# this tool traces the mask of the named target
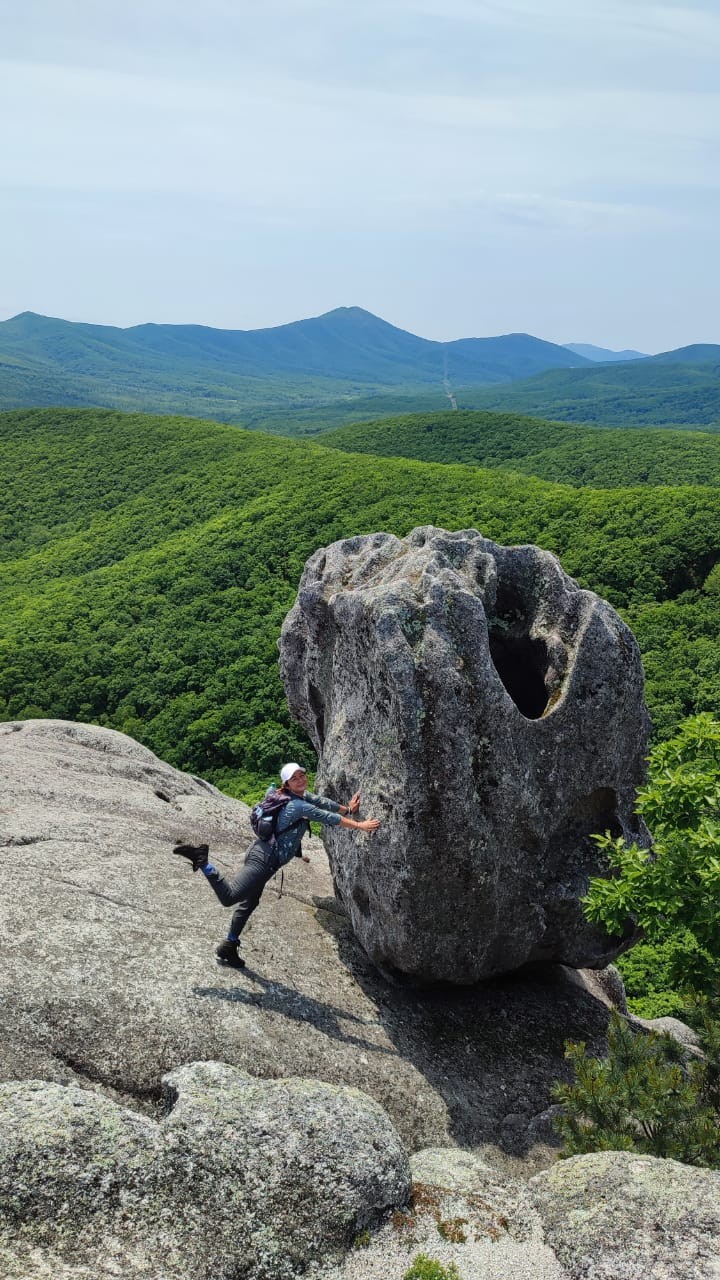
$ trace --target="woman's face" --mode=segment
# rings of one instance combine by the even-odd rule
[[[302,770],[297,770],[291,777],[286,784],[287,789],[294,795],[302,796],[307,789],[308,778],[306,773]]]

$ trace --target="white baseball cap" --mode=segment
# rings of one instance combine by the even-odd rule
[[[280,772],[280,777],[283,784],[287,783],[296,772],[304,772],[303,767],[297,763],[291,762],[283,766]]]

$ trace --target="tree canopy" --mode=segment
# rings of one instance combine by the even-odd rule
[[[646,665],[651,713],[660,735],[669,736],[685,716],[720,705],[719,592],[707,589],[720,558],[720,507],[714,489],[689,486],[601,490],[576,488],[478,468],[356,455],[207,422],[92,410],[37,410],[0,415],[4,468],[0,592],[0,716],[6,719],[42,715],[97,722],[127,731],[179,767],[205,775],[235,794],[254,796],[285,757],[312,757],[303,734],[289,719],[277,666],[277,639],[283,618],[293,601],[305,560],[318,547],[341,537],[383,529],[400,535],[425,522],[451,528],[475,527],[500,543],[535,542],[557,553],[567,571],[619,607],[638,636]]]

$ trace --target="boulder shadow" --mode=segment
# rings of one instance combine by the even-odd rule
[[[317,920],[336,940],[340,961],[373,1006],[389,1042],[395,1045],[399,1056],[412,1064],[446,1105],[451,1136],[461,1147],[494,1146],[508,1156],[523,1157],[536,1145],[560,1146],[552,1128],[553,1086],[558,1080],[568,1081],[572,1074],[564,1056],[566,1041],[585,1041],[590,1052],[600,1057],[607,1052],[608,1007],[570,979],[561,965],[550,965],[521,970],[471,987],[405,985],[379,973],[357,942],[342,906],[316,899]]]

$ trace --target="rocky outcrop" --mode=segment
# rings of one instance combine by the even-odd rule
[[[531,1180],[530,1187],[536,1209],[542,1218],[546,1239],[573,1280],[685,1280],[715,1280],[720,1272],[720,1174],[665,1160],[623,1152],[599,1152],[562,1161]]]
[[[493,1169],[474,1154],[445,1148],[424,1150],[411,1158],[413,1184],[410,1204],[395,1212],[379,1230],[372,1232],[365,1248],[353,1251],[340,1266],[312,1270],[312,1280],[401,1280],[420,1253],[447,1268],[442,1274],[468,1280],[567,1280],[567,1274],[544,1240],[543,1225],[525,1185]]]
[[[283,898],[270,886],[249,932],[246,971],[217,970],[212,951],[225,919],[206,885],[168,853],[174,839],[209,839],[216,861],[230,865],[250,837],[247,808],[167,765],[123,735],[90,726],[34,721],[0,725],[0,1097],[0,1273],[4,1280],[208,1280],[291,1280],[401,1280],[418,1251],[457,1265],[460,1280],[655,1280],[709,1280],[718,1250],[718,1175],[623,1153],[575,1158],[524,1185],[518,1178],[550,1162],[550,1084],[564,1073],[563,1041],[582,1039],[602,1053],[610,999],[622,999],[620,980],[553,970],[498,979],[479,989],[420,990],[388,986],[370,964],[330,894],[332,884],[322,845],[311,841],[312,865],[291,867]]]
[[[312,1270],[312,1280],[402,1280],[419,1251],[462,1280],[638,1280],[716,1280],[720,1255],[720,1174],[627,1152],[603,1152],[562,1161],[525,1184],[491,1167],[472,1153],[445,1149],[419,1151],[411,1160],[413,1187],[410,1204],[371,1234],[365,1249],[351,1252],[341,1264]]]
[[[411,1188],[408,1157],[388,1117],[376,1103],[358,1091],[301,1079],[259,1082],[222,1063],[203,1063],[182,1067],[164,1078],[164,1089],[171,1111],[158,1124],[95,1093],[41,1082],[0,1085],[0,1274],[31,1280],[65,1269],[77,1276],[161,1277],[165,1280],[238,1280],[284,1280],[302,1272],[309,1262],[348,1247],[360,1231],[375,1223],[386,1209],[406,1202]]]
[[[242,973],[217,968],[213,947],[225,934],[228,918],[203,879],[169,853],[176,839],[208,840],[216,863],[231,870],[252,838],[247,806],[176,770],[124,735],[92,726],[40,720],[0,726],[0,1079],[45,1079],[100,1088],[117,1100],[155,1116],[160,1099],[160,1077],[182,1062],[219,1059],[259,1077],[306,1076],[363,1089],[387,1110],[409,1149],[459,1142],[536,1169],[553,1157],[551,1131],[543,1121],[553,1082],[565,1074],[564,1040],[586,1040],[598,1053],[603,1051],[609,1010],[588,992],[570,984],[562,971],[498,980],[481,990],[419,991],[389,986],[370,964],[334,898],[327,860],[321,841],[308,841],[311,864],[296,861],[286,871],[284,893],[271,881],[245,935],[247,967]],[[347,850],[363,837],[346,832]]]
[[[419,1252],[469,1280],[715,1280],[720,1249],[720,1174],[625,1152],[607,1152],[567,1159],[525,1183],[469,1152],[445,1148],[422,1149],[409,1160],[393,1125],[378,1105],[358,1091],[303,1079],[260,1081],[224,1064],[209,1062],[181,1066],[163,1079],[164,1113],[155,1120],[123,1107],[95,1091],[37,1081],[0,1084],[0,1275],[11,1280],[245,1280],[402,1280]]]
[[[602,865],[591,835],[608,830],[645,842],[647,834],[634,814],[635,787],[642,778],[649,723],[643,700],[643,672],[635,638],[609,605],[568,578],[552,555],[532,546],[501,548],[472,530],[452,533],[426,526],[401,539],[384,533],[348,539],[317,551],[306,564],[296,602],[281,630],[281,667],[291,710],[307,730],[320,757],[319,788],[334,797],[361,788],[367,813],[382,819],[380,832],[350,847],[341,833],[329,831],[327,842],[335,884],[363,947],[378,966],[420,979],[468,983],[542,960],[599,968],[608,963],[630,939],[610,938],[586,920],[579,900]]]

